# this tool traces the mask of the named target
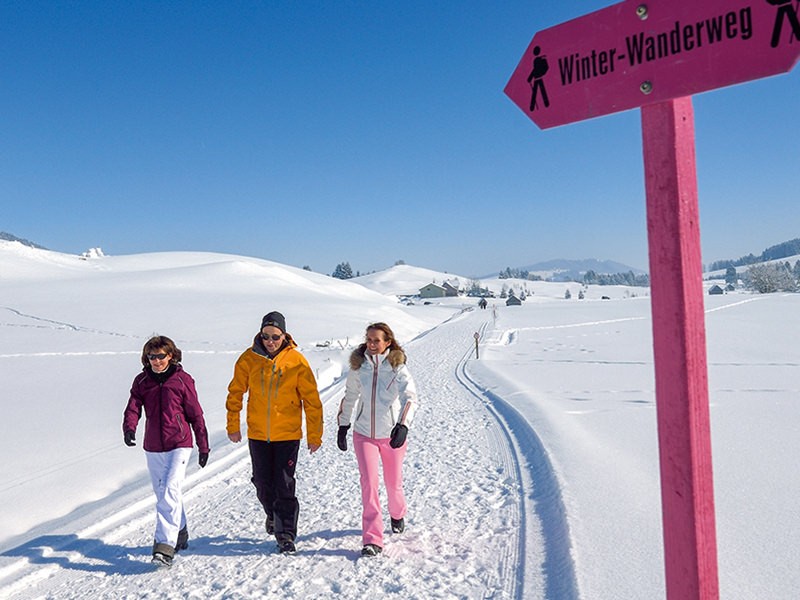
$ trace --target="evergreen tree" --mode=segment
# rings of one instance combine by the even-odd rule
[[[332,277],[344,280],[349,279],[354,277],[353,272],[349,262],[342,262],[337,265],[333,273],[332,272]]]

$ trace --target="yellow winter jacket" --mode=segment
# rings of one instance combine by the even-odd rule
[[[287,345],[273,358],[269,357],[257,336],[252,347],[241,354],[235,364],[233,378],[229,385],[226,404],[227,414],[227,433],[232,434],[240,431],[240,415],[243,405],[244,394],[248,393],[247,406],[247,438],[264,441],[282,441],[299,440],[303,437],[302,428],[302,413],[305,412],[307,439],[309,444],[321,445],[323,428],[322,407],[315,378],[308,362],[298,350],[290,335],[286,333]]]

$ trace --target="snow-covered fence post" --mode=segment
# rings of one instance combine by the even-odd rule
[[[475,343],[475,358],[479,360],[479,333],[475,331],[474,335]]]

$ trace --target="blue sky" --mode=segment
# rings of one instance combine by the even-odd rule
[[[79,253],[96,246],[113,255],[169,250],[204,250],[260,257],[328,274],[343,260],[362,273],[383,269],[398,261],[473,277],[555,258],[609,258],[643,270],[648,267],[640,115],[638,109],[541,132],[502,92],[534,33],[614,3],[593,1],[548,3],[528,1],[277,2],[0,1],[0,6],[0,229],[62,252]],[[742,256],[800,236],[799,68],[790,73],[694,96],[703,262]]]

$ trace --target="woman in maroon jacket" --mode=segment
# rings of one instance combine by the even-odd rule
[[[133,381],[127,406],[124,412],[123,429],[125,445],[135,446],[135,433],[143,407],[146,415],[144,442],[148,468],[157,501],[156,506],[157,514],[153,555],[153,564],[171,566],[175,551],[188,548],[188,532],[182,496],[182,485],[192,448],[192,429],[197,441],[200,468],[206,466],[209,454],[208,437],[202,409],[199,403],[193,378],[180,365],[182,354],[169,337],[155,336],[145,343],[141,358],[144,369]]]

